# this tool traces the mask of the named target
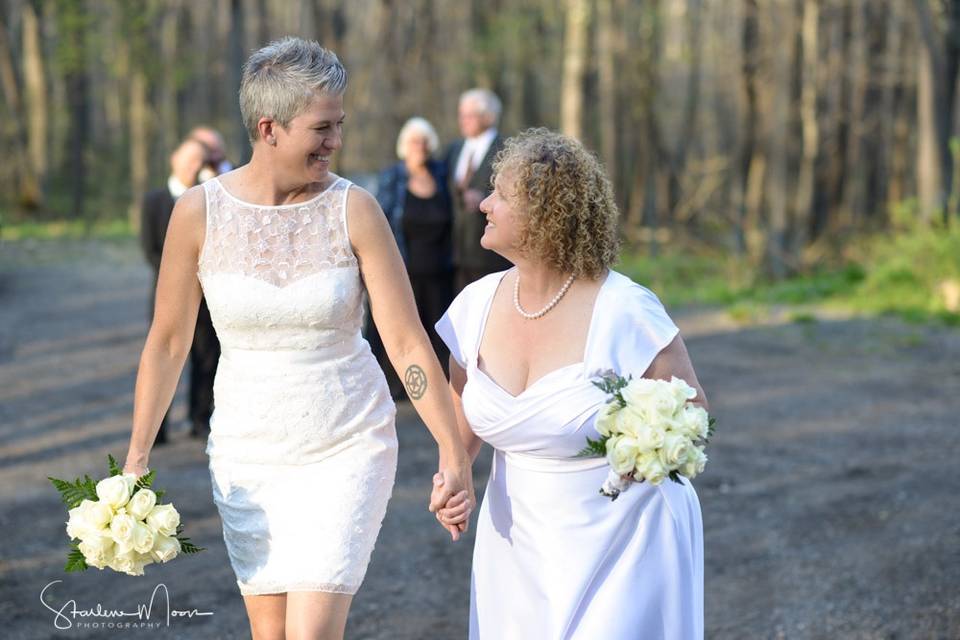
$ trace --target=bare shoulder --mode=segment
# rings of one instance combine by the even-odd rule
[[[176,241],[195,245],[198,250],[203,241],[206,225],[206,200],[202,184],[189,189],[177,199],[171,217],[168,235]]]
[[[354,248],[361,247],[368,241],[381,238],[384,233],[390,234],[386,219],[376,199],[366,190],[353,184],[348,187],[346,205],[347,228],[350,241]]]

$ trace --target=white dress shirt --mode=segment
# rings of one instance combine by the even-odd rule
[[[466,138],[458,159],[454,177],[458,183],[462,181],[467,173],[468,159],[471,171],[475,171],[487,153],[498,132],[495,127],[491,127],[476,137]]]

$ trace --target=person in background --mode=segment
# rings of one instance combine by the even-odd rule
[[[445,164],[432,158],[439,145],[435,129],[427,120],[415,116],[404,124],[398,135],[396,150],[399,161],[383,171],[378,180],[377,199],[389,222],[407,269],[421,321],[428,330],[430,339],[439,360],[445,367],[448,357],[447,348],[432,328],[453,299],[453,269],[451,257],[452,205],[448,189]],[[375,329],[371,329],[369,338],[380,363],[386,374],[394,398],[404,397],[403,386],[385,358],[385,353]]]
[[[181,143],[170,157],[171,172],[166,186],[149,191],[143,199],[140,238],[145,257],[153,270],[153,278],[147,314],[152,318],[154,314],[154,302],[158,273],[168,224],[177,199],[190,188],[198,184],[201,171],[209,165],[208,148],[198,139],[191,137]],[[205,302],[201,301],[190,355],[191,367],[188,400],[191,437],[206,438],[213,409],[213,382],[220,353],[220,347]],[[164,416],[155,443],[160,444],[167,442],[168,416]]]
[[[218,175],[228,172],[234,168],[231,162],[226,159],[226,151],[224,139],[218,131],[210,127],[202,125],[191,130],[187,137],[203,144],[207,151],[206,162],[199,175],[199,182],[204,182]]]
[[[458,112],[458,124],[463,138],[451,144],[446,155],[450,191],[453,197],[454,222],[453,229],[453,261],[455,269],[455,290],[458,294],[466,285],[488,274],[509,268],[511,264],[499,255],[482,247],[479,242],[486,225],[486,218],[479,208],[480,202],[491,193],[492,162],[504,143],[497,126],[501,111],[501,102],[494,93],[486,89],[474,88],[463,93],[459,99]]]

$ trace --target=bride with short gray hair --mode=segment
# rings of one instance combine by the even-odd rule
[[[372,195],[330,171],[331,160],[341,147],[347,73],[335,54],[312,41],[286,37],[255,52],[244,65],[239,104],[254,153],[249,163],[185,192],[173,210],[159,274],[154,316],[138,369],[132,432],[124,471],[143,474],[162,415],[169,405],[190,346],[201,294],[206,298],[222,350],[215,382],[215,406],[208,445],[214,500],[221,516],[226,548],[244,600],[254,638],[341,637],[352,597],[362,582],[394,483],[397,454],[395,411],[384,377],[360,332],[365,290],[380,335],[415,407],[438,443],[440,476],[435,480],[432,512],[456,497],[472,505],[470,461],[456,433],[455,417],[442,370],[419,319],[403,263],[385,217]],[[446,527],[455,540],[461,528]]]

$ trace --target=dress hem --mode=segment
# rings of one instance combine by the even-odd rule
[[[286,593],[291,592],[324,592],[351,595],[354,595],[359,589],[359,585],[344,585],[324,583],[291,583],[277,584],[245,585],[237,582],[242,596],[263,595]]]

